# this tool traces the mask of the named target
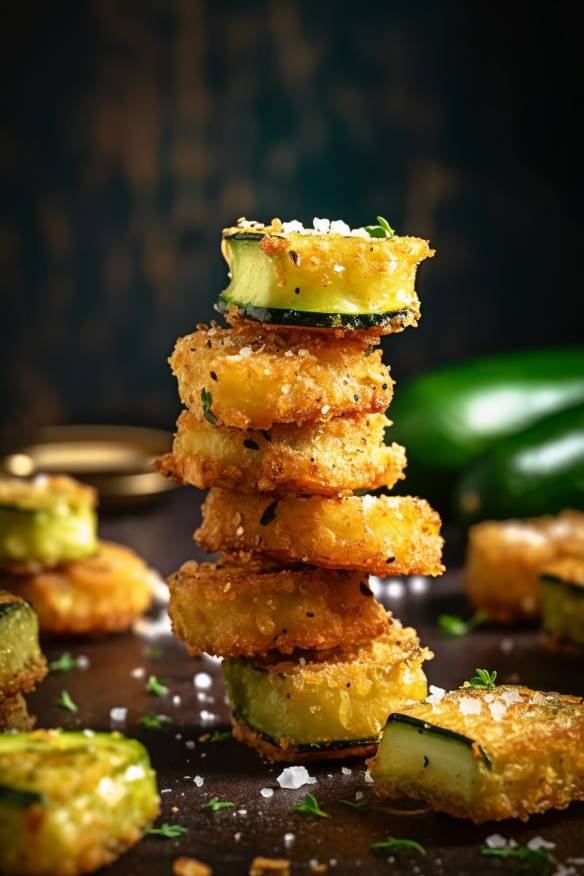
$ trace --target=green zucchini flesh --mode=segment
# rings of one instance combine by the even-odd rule
[[[579,578],[571,580],[564,575],[543,573],[540,579],[540,589],[544,630],[553,638],[580,646],[584,646],[584,580]]]
[[[50,566],[85,558],[97,552],[96,516],[94,510],[89,508],[64,510],[55,512],[14,508],[3,506],[0,510],[0,564],[22,564],[33,563]]]
[[[33,609],[26,601],[0,590],[0,698],[12,695],[22,690],[28,690],[44,675],[45,663],[39,644],[38,619]]]
[[[128,846],[134,844],[158,813],[158,799],[155,778],[146,750],[140,743],[117,734],[39,731],[0,736],[0,871],[7,876],[65,876],[88,872],[110,863]]]

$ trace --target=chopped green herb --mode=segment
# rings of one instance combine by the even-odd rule
[[[55,702],[58,706],[71,712],[75,714],[78,710],[77,705],[73,701],[69,694],[66,690],[63,690],[60,695]]]
[[[68,652],[64,652],[60,657],[54,660],[49,663],[49,670],[55,672],[67,672],[78,668],[79,662],[77,658],[73,656]]]
[[[183,835],[187,833],[188,829],[181,825],[164,823],[159,827],[153,827],[149,828],[144,832],[149,835],[161,836],[165,838],[175,838]]]
[[[426,851],[423,846],[416,841],[388,836],[382,841],[375,843],[370,846],[371,851],[375,854],[385,854],[385,852],[412,851],[422,855],[426,855]]]
[[[165,696],[168,692],[168,687],[162,683],[155,675],[150,675],[146,684],[146,690],[156,696],[161,697]]]
[[[487,620],[487,614],[482,611],[476,611],[468,621],[464,621],[460,616],[448,614],[442,614],[438,617],[437,622],[440,629],[444,634],[453,637],[460,637],[468,634],[481,624]]]
[[[353,808],[358,810],[362,810],[368,808],[368,804],[366,800],[362,799],[355,801],[347,800],[343,799],[339,799],[338,802],[348,807]]]
[[[138,723],[148,729],[156,730],[161,728],[164,724],[171,723],[171,719],[165,715],[145,714],[139,718]]]
[[[157,646],[153,646],[148,650],[146,655],[148,660],[156,661],[160,660],[163,656],[163,649]]]
[[[233,739],[231,730],[226,730],[222,731],[218,730],[212,734],[210,742],[223,742]]]
[[[206,388],[202,388],[201,393],[201,398],[202,404],[203,414],[208,421],[214,426],[217,422],[217,418],[214,414],[211,409],[212,401],[212,396],[210,392]]]
[[[329,814],[325,812],[320,808],[314,795],[307,793],[302,803],[299,803],[294,806],[294,812],[300,813],[311,814],[320,817],[329,817]]]
[[[497,857],[511,860],[518,864],[521,869],[529,869],[543,876],[548,876],[551,872],[554,859],[549,852],[542,849],[531,849],[526,846],[514,848],[509,847],[501,848],[485,848],[481,849],[481,854],[486,856]]]
[[[385,217],[377,216],[377,225],[373,225],[365,226],[365,229],[371,237],[378,238],[391,238],[395,233],[394,229],[389,224]]]
[[[468,682],[468,686],[478,689],[491,690],[495,689],[496,685],[495,683],[497,676],[497,671],[489,672],[488,670],[475,668],[476,675]]]
[[[215,797],[206,803],[201,806],[201,810],[205,810],[214,812],[226,809],[234,808],[235,804],[232,802],[226,801],[222,801]]]

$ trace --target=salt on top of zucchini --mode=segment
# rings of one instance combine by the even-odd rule
[[[361,237],[369,240],[370,236],[365,227],[352,228],[342,220],[333,220],[315,217],[313,221],[313,228],[306,227],[298,220],[282,221],[274,217],[268,225],[256,220],[248,220],[243,217],[238,219],[235,226],[223,229],[224,236],[243,229],[247,229],[254,232],[265,234],[274,233],[279,234],[292,232],[309,235],[314,234],[339,234],[343,236]]]
[[[67,476],[61,475],[39,475],[31,480],[12,478],[0,478],[0,508],[31,512],[45,511],[54,514],[67,514],[71,512],[95,507],[97,503],[96,491],[91,487]]]

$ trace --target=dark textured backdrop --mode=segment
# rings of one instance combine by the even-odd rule
[[[176,392],[164,362],[176,336],[210,315],[210,305],[226,279],[218,248],[219,228],[240,215],[262,219],[325,216],[362,224],[381,212],[402,232],[430,237],[438,252],[419,274],[424,315],[421,327],[386,343],[397,380],[420,369],[480,353],[531,345],[582,341],[582,207],[580,197],[581,36],[565,3],[537,12],[534,4],[291,2],[210,2],[206,0],[111,0],[57,2],[4,4],[1,27],[4,104],[0,164],[3,195],[0,203],[2,404],[0,423],[30,424],[73,421],[130,421],[171,426],[177,410]]]

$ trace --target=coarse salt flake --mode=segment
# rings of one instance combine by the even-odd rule
[[[198,787],[202,787],[204,783],[204,779],[201,775],[196,775],[193,780],[195,785]]]
[[[489,709],[494,720],[498,722],[500,721],[507,711],[507,707],[505,703],[495,701],[490,703],[489,704]]]
[[[125,707],[113,707],[110,711],[110,719],[112,723],[125,723],[127,717],[128,709]]]
[[[260,792],[261,796],[265,798],[269,798],[273,796],[274,792],[273,789],[269,788],[262,788]]]
[[[444,697],[446,692],[445,689],[438,687],[434,685],[430,685],[429,689],[430,693],[425,702],[435,705],[441,702]]]
[[[527,848],[536,851],[542,849],[551,849],[555,848],[555,843],[546,840],[540,836],[536,836],[529,840],[527,844]]]
[[[195,674],[193,681],[194,686],[200,689],[209,689],[212,685],[212,678],[208,673],[204,672],[200,672]]]
[[[330,410],[330,405],[326,404],[322,406],[321,410],[321,414],[326,415]]]
[[[482,705],[480,700],[470,697],[461,697],[458,704],[460,712],[464,715],[478,715],[481,711]]]
[[[350,775],[352,774],[352,770],[350,768],[343,766],[341,769],[341,773],[344,775]]]
[[[281,774],[277,777],[277,781],[280,787],[287,789],[297,789],[307,784],[315,784],[317,780],[309,774],[307,769],[303,766],[293,766],[284,769]]]
[[[333,270],[337,273],[342,273],[345,271],[345,267],[339,264],[335,264]]]
[[[497,849],[507,848],[508,843],[506,838],[499,834],[492,834],[485,838],[485,843],[488,848]]]

